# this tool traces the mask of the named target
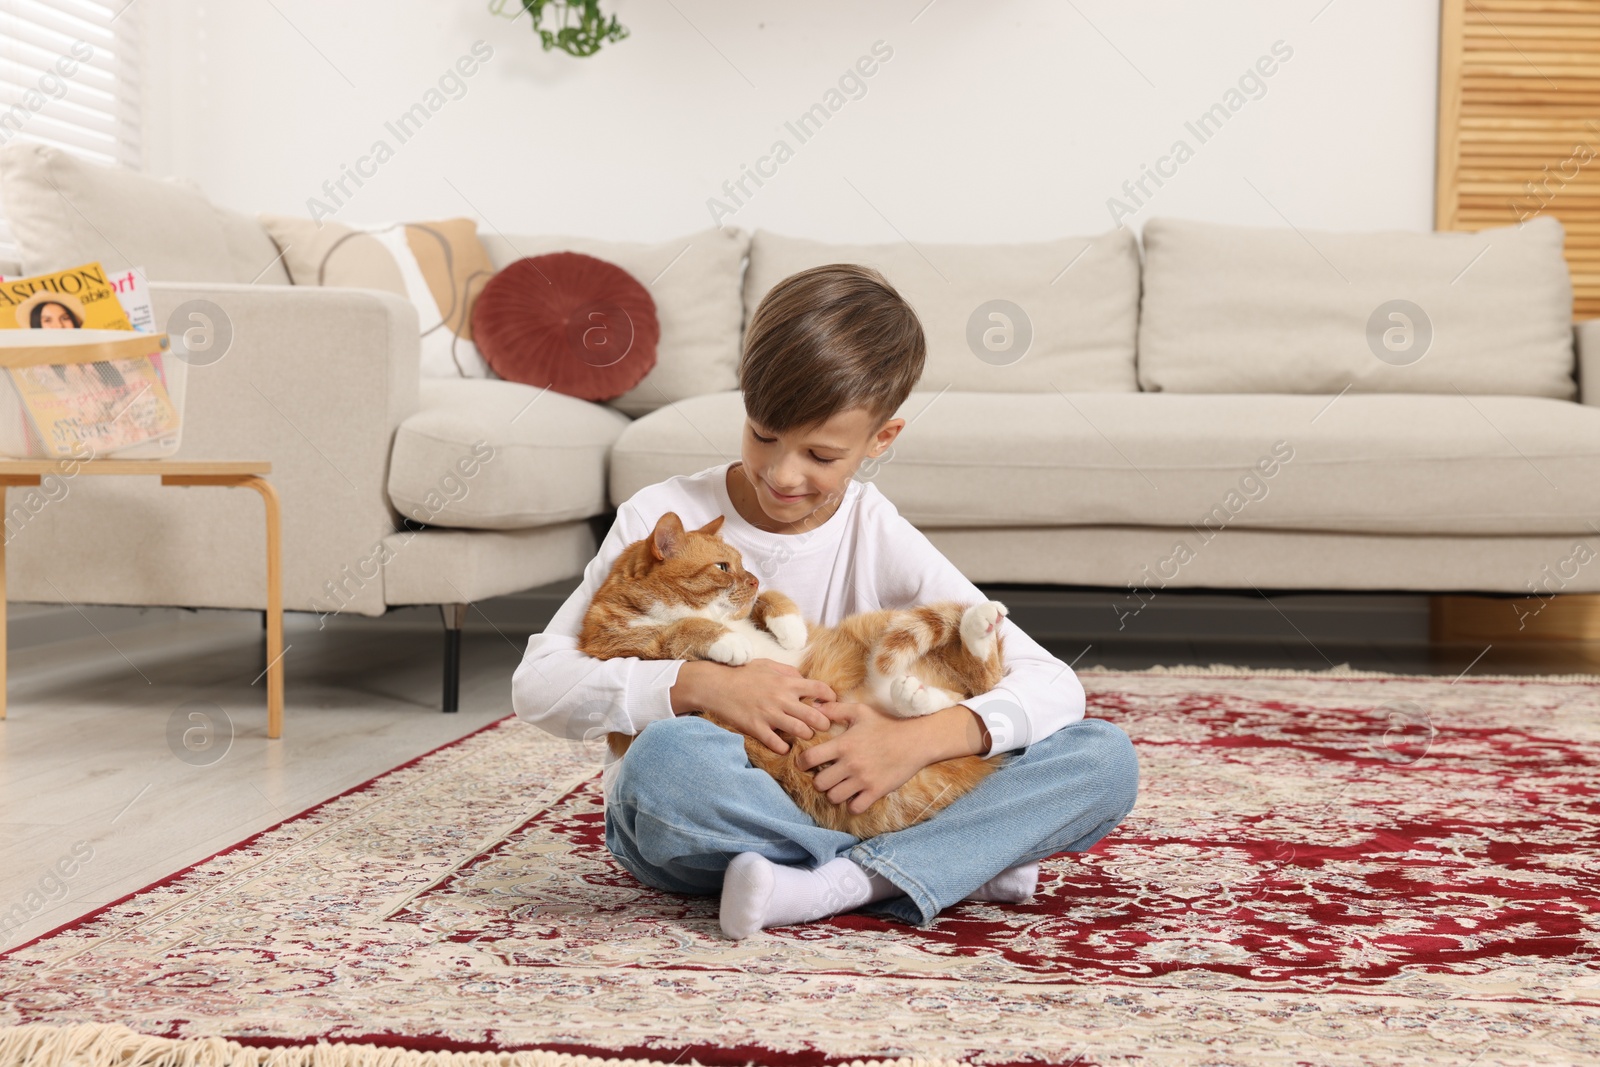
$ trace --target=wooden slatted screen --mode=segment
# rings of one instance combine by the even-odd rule
[[[1436,227],[1441,230],[1475,230],[1548,214],[1558,217],[1566,229],[1566,253],[1575,289],[1575,318],[1600,318],[1600,0],[1442,0],[1440,59]]]
[[[1573,280],[1575,319],[1600,318],[1600,0],[1441,0],[1436,229],[1469,230],[1506,225],[1547,213],[1559,219],[1566,230],[1566,254]],[[1600,642],[1600,595],[1562,595],[1547,612],[1540,600],[1510,601],[1457,596],[1432,598],[1434,641],[1513,645],[1531,640]],[[1573,666],[1569,657],[1556,670],[1594,669]]]

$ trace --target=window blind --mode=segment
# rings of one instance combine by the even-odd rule
[[[0,146],[26,140],[53,145],[95,162],[139,167],[142,162],[140,135],[140,34],[138,0],[0,0]],[[0,218],[0,262],[10,269],[18,255],[9,221]]]

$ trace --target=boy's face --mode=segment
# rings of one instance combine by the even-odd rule
[[[747,418],[741,446],[741,471],[751,485],[762,511],[776,523],[795,523],[821,508],[829,508],[840,499],[862,460],[883,454],[907,422],[897,417],[878,426],[865,409],[857,408],[838,413],[820,425],[775,434]]]

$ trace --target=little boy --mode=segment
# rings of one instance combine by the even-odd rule
[[[873,486],[853,477],[864,460],[882,458],[906,422],[894,415],[923,373],[926,340],[914,311],[876,270],[835,263],[794,274],[770,290],[749,323],[738,377],[746,411],[740,459],[641,489],[619,506],[613,527],[576,588],[543,633],[533,636],[512,683],[517,716],[560,736],[596,738],[611,730],[638,735],[621,762],[608,755],[603,774],[607,845],[619,864],[647,885],[667,891],[721,896],[720,925],[729,938],[864,907],[921,926],[963,898],[1019,902],[1032,897],[1042,857],[1087,849],[1116,826],[1134,805],[1139,772],[1132,744],[1116,725],[1084,717],[1085,693],[1072,670],[1003,618],[1005,677],[999,687],[924,718],[894,719],[864,704],[840,703],[830,687],[766,658],[735,667],[708,661],[598,660],[577,650],[576,639],[593,596],[624,546],[648,536],[663,513],[674,510],[689,530],[725,515],[719,535],[740,551],[746,568],[796,601],[805,617],[830,626],[855,613],[946,600],[972,603],[988,599]],[[779,754],[788,750],[782,734],[805,739],[839,721],[850,729],[801,757],[820,790],[858,813],[933,762],[964,755],[1010,754],[978,787],[919,825],[864,841],[820,827],[744,755],[743,738],[690,713],[710,710]]]

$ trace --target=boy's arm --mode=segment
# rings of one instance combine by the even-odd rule
[[[628,502],[623,503],[597,554],[585,568],[583,580],[555,614],[544,632],[530,636],[523,659],[513,676],[513,708],[518,717],[560,737],[592,740],[612,731],[634,735],[649,722],[672,717],[671,691],[684,660],[646,660],[631,656],[601,660],[578,650],[577,642],[586,612],[617,557],[627,545],[648,535],[649,529]]]
[[[815,770],[814,785],[830,799],[858,814],[932,763],[964,754],[988,756],[1025,747],[1084,717],[1085,700],[1082,688],[1071,668],[1041,647],[1007,617],[1001,623],[1007,673],[998,687],[923,718],[895,719],[865,707],[840,706],[829,716],[850,724],[842,734],[806,750],[796,761],[802,769]],[[867,544],[857,548],[863,586],[875,595],[880,608],[901,608],[945,600],[976,604],[988,598],[883,499],[884,509]]]
[[[1084,717],[1086,701],[1081,682],[1066,663],[1049,653],[1008,617],[1000,623],[1004,644],[1005,677],[997,688],[960,702],[977,714],[987,729],[991,743],[984,756],[1021,749]],[[886,565],[880,590],[884,607],[905,607],[945,600],[974,603],[989,599],[910,522],[895,512],[885,531],[895,551],[879,555]]]

